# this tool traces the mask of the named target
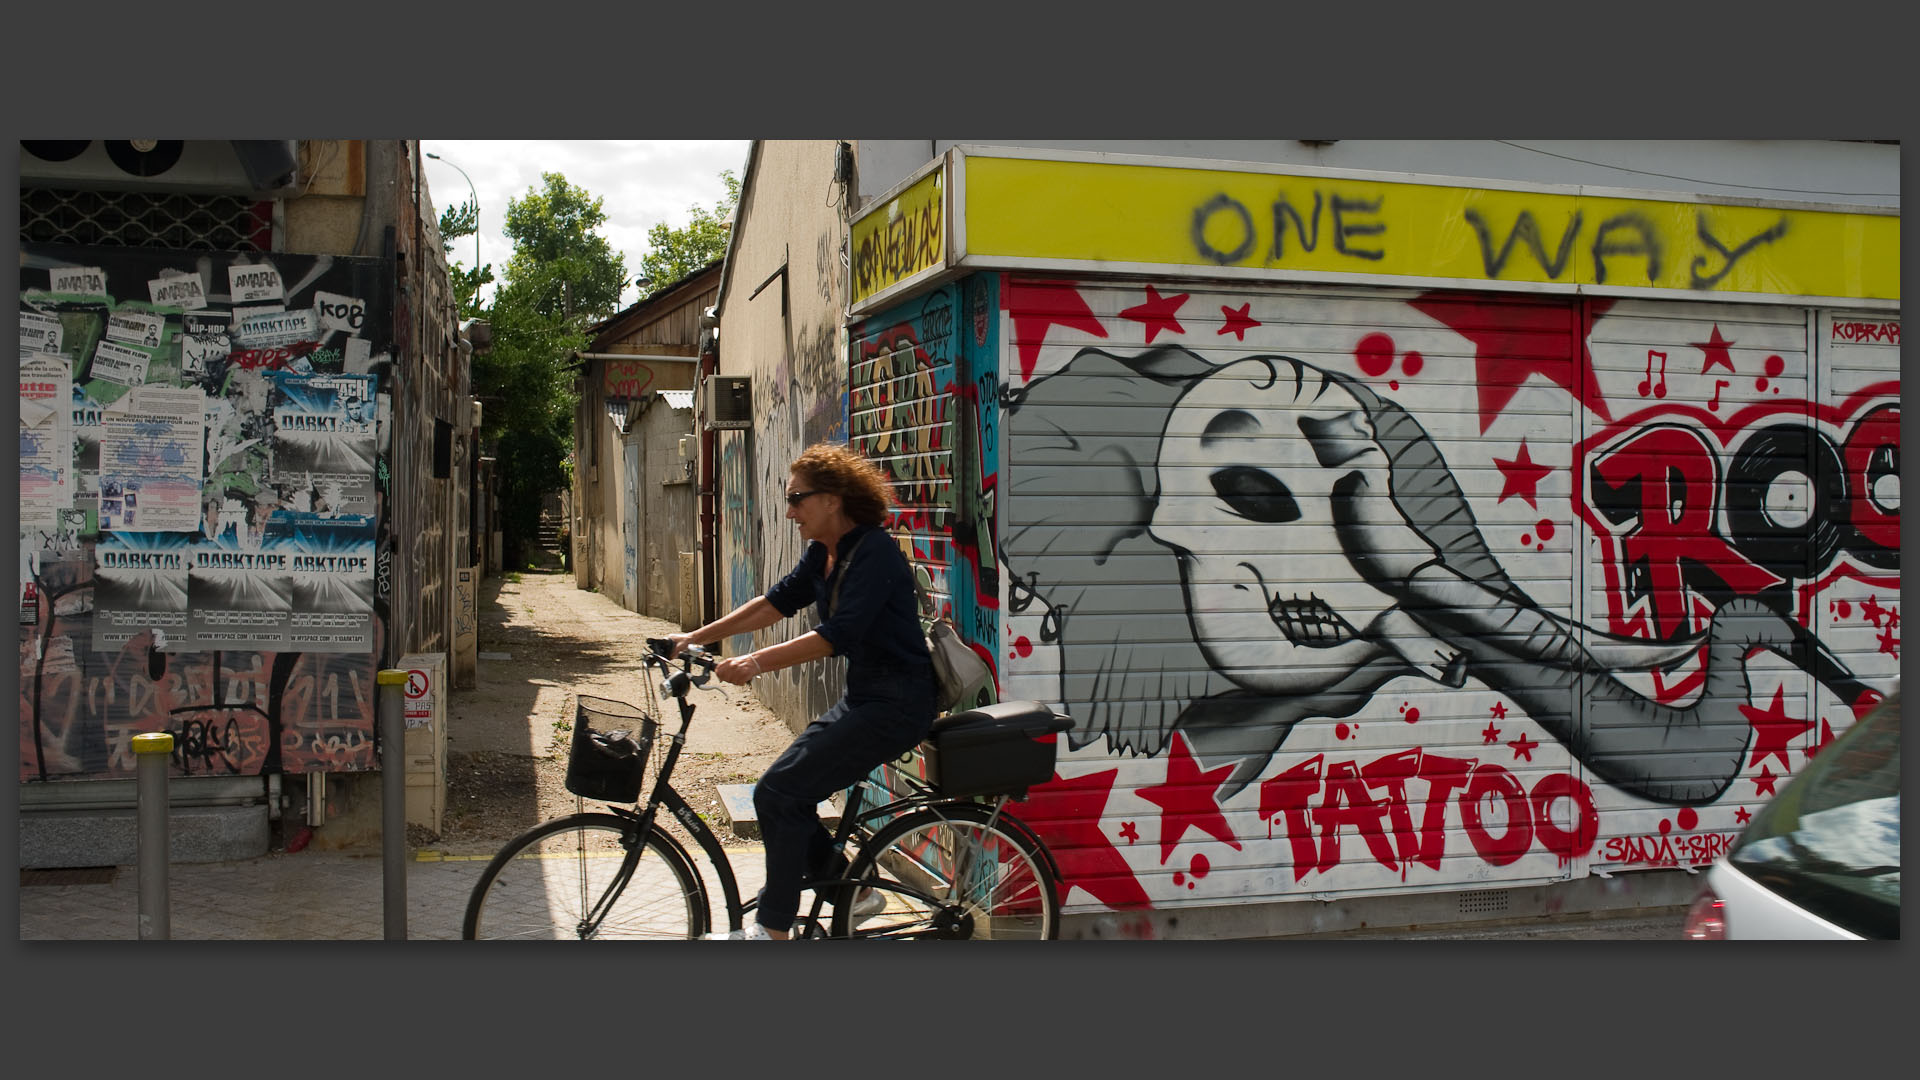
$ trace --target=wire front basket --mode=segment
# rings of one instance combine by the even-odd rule
[[[601,801],[629,803],[637,800],[644,780],[649,753],[656,740],[657,724],[647,711],[625,703],[606,698],[578,696],[565,787],[578,796]]]

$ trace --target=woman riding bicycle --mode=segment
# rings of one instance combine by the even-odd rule
[[[804,730],[756,783],[754,798],[765,846],[766,876],[753,926],[734,935],[748,939],[788,938],[806,882],[840,877],[846,865],[816,813],[818,803],[916,746],[928,733],[936,712],[934,678],[920,622],[911,565],[882,527],[892,506],[889,482],[880,468],[845,445],[822,443],[810,447],[792,463],[785,493],[787,511],[807,545],[797,565],[765,594],[691,632],[671,636],[674,655],[687,643],[708,645],[730,636],[769,627],[814,602],[818,621],[811,630],[785,642],[721,661],[713,670],[723,681],[742,686],[758,675],[837,654],[847,659],[845,695]]]

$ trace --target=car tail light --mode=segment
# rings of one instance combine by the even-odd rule
[[[1726,940],[1725,906],[1723,902],[1711,888],[1704,888],[1689,908],[1683,928],[1683,938],[1690,940]]]

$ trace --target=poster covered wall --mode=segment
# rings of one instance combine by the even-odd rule
[[[22,252],[20,308],[21,454],[21,779],[38,780],[131,775],[131,736],[160,730],[175,734],[174,770],[189,775],[373,768],[374,672],[382,643],[385,605],[375,594],[375,553],[384,536],[377,400],[391,368],[392,268],[377,258],[28,246]]]

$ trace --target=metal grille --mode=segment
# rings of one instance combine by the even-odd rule
[[[1479,890],[1459,893],[1459,913],[1464,914],[1483,914],[1502,913],[1508,911],[1508,893],[1504,890]]]
[[[272,204],[239,196],[203,196],[132,191],[109,191],[21,188],[20,240],[24,244],[60,244],[167,248],[179,250],[258,251],[271,250]]]

